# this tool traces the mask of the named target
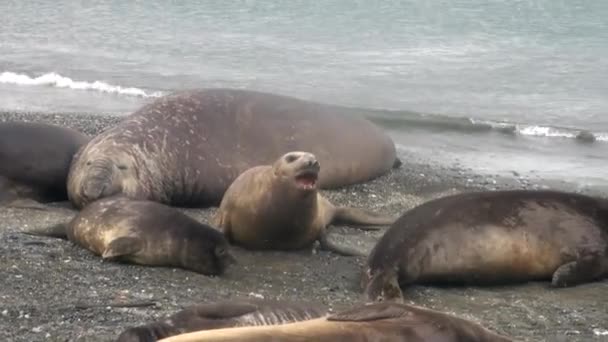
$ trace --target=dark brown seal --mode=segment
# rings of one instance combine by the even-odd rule
[[[116,342],[154,342],[160,339],[189,332],[232,327],[269,325],[282,324],[317,318],[325,315],[328,311],[325,306],[314,303],[297,302],[276,300],[241,299],[239,300],[230,300],[211,303],[198,304],[180,311],[164,320],[141,326],[129,328],[120,334]]]
[[[122,196],[113,196],[96,201],[87,206],[74,217],[67,225],[63,224],[44,229],[36,229],[24,232],[29,234],[67,237],[71,241],[107,259],[144,265],[178,267],[209,275],[221,275],[234,260],[229,251],[229,244],[219,231],[194,219],[174,208],[156,202],[132,200]]]
[[[215,225],[221,228],[230,242],[252,249],[264,249],[287,250],[301,249],[312,246],[314,241],[319,240],[324,248],[346,255],[359,255],[359,252],[332,244],[327,238],[326,228],[330,223],[338,221],[368,225],[389,225],[396,219],[349,207],[335,207],[318,192],[317,181],[321,165],[312,153],[295,151],[287,153],[276,160],[272,165],[256,166],[244,172],[233,182],[226,192],[213,221]]]
[[[185,91],[163,97],[143,107],[118,124],[95,137],[75,158],[68,177],[68,194],[76,208],[100,198],[121,193],[131,198],[151,200],[175,206],[200,207],[219,204],[225,191],[238,175],[252,166],[270,164],[278,156],[295,149],[314,152],[324,165],[318,182],[323,189],[366,181],[384,174],[398,163],[394,144],[390,137],[378,127],[354,113],[338,114],[334,107],[304,101],[289,97],[251,91],[226,89],[209,89]]]
[[[320,318],[279,325],[248,327],[228,328],[187,333],[160,340],[162,342],[234,342],[238,341],[259,342],[275,341],[280,342],[301,342],[305,341],[326,342],[374,342],[378,341],[387,342],[509,342],[513,340],[508,337],[500,335],[474,322],[441,312],[420,307],[397,303],[385,302],[362,305],[358,305],[346,310]]]
[[[0,204],[8,206],[43,207],[41,203],[67,200],[66,182],[69,168],[73,156],[81,146],[85,144],[89,139],[85,134],[72,129],[49,124],[25,122],[2,122],[0,126]]]
[[[608,273],[608,200],[574,193],[549,190],[534,191],[528,190],[511,190],[467,193],[449,196],[429,201],[406,212],[389,228],[370,253],[362,278],[362,285],[368,300],[399,300],[402,296],[401,287],[414,283],[434,283],[487,285],[551,279],[554,287],[571,286],[604,278]]]

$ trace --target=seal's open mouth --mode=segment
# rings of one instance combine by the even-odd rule
[[[295,177],[295,179],[296,183],[299,188],[306,190],[311,190],[316,188],[317,181],[318,177],[318,173],[314,171],[304,171],[300,173]]]

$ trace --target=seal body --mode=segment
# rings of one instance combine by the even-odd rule
[[[71,161],[76,151],[90,139],[84,134],[72,129],[49,124],[25,122],[5,122],[0,124],[0,203],[9,205],[13,202],[25,199],[41,203],[67,200],[66,182]]]
[[[404,213],[379,240],[369,256],[362,278],[362,285],[369,300],[399,300],[402,295],[400,288],[411,283],[498,284],[551,279],[553,286],[564,287],[597,280],[608,275],[608,200],[579,194],[549,190],[536,191],[524,190],[511,190],[467,193],[444,197],[427,202]]]
[[[163,342],[234,342],[238,341],[261,342],[273,341],[290,342],[312,341],[321,342],[373,342],[377,341],[390,342],[506,342],[513,341],[508,337],[500,335],[476,323],[448,314],[415,306],[397,303],[386,302],[363,305],[357,305],[349,309],[315,319],[279,325],[230,328],[186,333],[161,340]]]
[[[253,326],[282,324],[317,318],[325,315],[328,311],[326,307],[314,303],[296,302],[273,300],[243,299],[200,304],[182,310],[164,320],[141,326],[129,328],[120,334],[116,342],[152,342],[164,338],[190,332],[232,327]]]
[[[293,150],[304,150],[314,152],[325,165],[319,180],[320,187],[328,188],[366,181],[383,174],[397,164],[394,144],[390,137],[369,121],[354,115],[340,114],[332,107],[282,96],[250,91],[225,89],[207,89],[181,92],[163,97],[143,107],[115,126],[98,135],[76,156],[68,177],[68,193],[74,205],[79,208],[94,200],[120,193],[134,199],[146,199],[176,206],[199,207],[219,204],[225,191],[238,175],[252,166],[270,164],[280,155]]]
[[[288,250],[301,249],[311,246],[314,241],[320,240],[323,245],[327,240],[325,236],[326,228],[330,223],[340,220],[358,224],[390,225],[395,219],[354,208],[335,207],[317,191],[317,182],[321,167],[315,155],[307,152],[293,151],[280,156],[272,165],[256,166],[244,172],[228,188],[213,221],[215,225],[221,228],[229,241],[250,249],[267,249]],[[360,253],[344,251],[329,246],[327,247],[343,254],[358,254]]]
[[[234,260],[229,251],[229,245],[220,231],[201,223],[174,208],[153,201],[132,200],[124,196],[112,196],[94,202],[82,209],[68,224],[51,227],[48,232],[34,231],[26,232],[32,234],[62,236],[62,232],[71,241],[89,250],[105,259],[144,265],[178,267],[209,275],[221,275]]]

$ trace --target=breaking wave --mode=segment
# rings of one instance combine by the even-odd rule
[[[145,90],[133,87],[124,87],[110,84],[100,81],[95,81],[91,82],[85,81],[76,81],[54,72],[46,73],[42,75],[35,77],[8,71],[0,73],[0,83],[21,85],[50,86],[60,88],[66,88],[78,90],[84,90],[106,93],[142,97],[146,98],[153,97],[159,97],[165,94],[159,91],[147,92]]]
[[[379,113],[375,111],[368,116],[370,119],[378,124],[388,128],[408,129],[409,128],[420,128],[435,131],[458,131],[469,133],[497,132],[506,134],[552,138],[568,138],[575,139],[582,133],[586,133],[586,136],[593,135],[596,141],[601,141],[608,142],[608,132],[595,132],[582,129],[559,127],[540,125],[533,125],[482,120],[478,120],[466,117],[455,117],[432,114],[425,114],[413,112],[389,111],[383,111]]]

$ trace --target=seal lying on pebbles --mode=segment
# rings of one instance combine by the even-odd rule
[[[67,200],[66,180],[72,158],[79,148],[90,140],[86,135],[75,130],[54,125],[40,123],[22,122],[2,122],[0,126],[0,204],[5,206],[39,208],[45,208],[41,203]]]
[[[565,287],[593,281],[608,275],[608,200],[579,194],[548,190],[509,190],[458,194],[429,201],[406,212],[388,229],[369,255],[366,267],[362,275],[362,287],[368,300],[399,300],[403,297],[400,286],[417,283],[499,284],[538,280],[551,279],[554,287]]]
[[[48,228],[25,231],[26,234],[42,235],[65,237],[105,259],[129,262],[142,265],[179,267],[208,275],[222,275],[229,264],[235,261],[229,250],[229,245],[220,231],[199,222],[176,209],[156,202],[131,200],[123,196],[115,196],[102,199],[92,203],[79,212],[68,224],[61,224]]]
[[[245,299],[243,300],[233,300],[195,305],[178,312],[164,320],[141,326],[129,328],[120,334],[116,342],[153,342],[163,338],[195,331],[233,327],[281,324],[317,318],[323,316],[328,312],[327,308],[321,305],[310,303],[270,300]]]
[[[284,154],[271,165],[257,166],[246,171],[238,177],[228,189],[213,220],[214,224],[222,229],[229,241],[250,249],[268,249],[285,250],[302,249],[311,245],[315,240],[319,240],[324,248],[346,255],[359,255],[363,253],[329,243],[327,238],[326,227],[334,221],[343,221],[357,224],[372,225],[390,225],[395,219],[353,208],[334,206],[318,192],[317,187],[320,164],[312,153],[295,151]]]
[[[294,98],[251,91],[223,89],[185,91],[163,97],[141,108],[116,125],[99,134],[75,156],[68,178],[68,193],[73,204],[79,208],[97,199],[116,194],[123,194],[130,198],[151,200],[174,206],[197,207],[217,205],[228,187],[239,174],[253,166],[269,164],[278,156],[292,150],[303,150],[316,153],[325,167],[319,176],[319,185],[323,188],[336,187],[366,181],[381,175],[400,163],[397,158],[394,143],[382,129],[357,115],[336,114],[338,108],[300,100]]]
[[[230,328],[192,332],[179,335],[160,340],[162,342],[230,342],[234,341],[263,342],[273,341],[288,342],[313,341],[318,342],[373,342],[377,341],[430,342],[511,342],[510,338],[495,333],[476,323],[455,316],[432,310],[405,304],[386,302],[354,306],[353,308],[315,319],[279,325]]]

